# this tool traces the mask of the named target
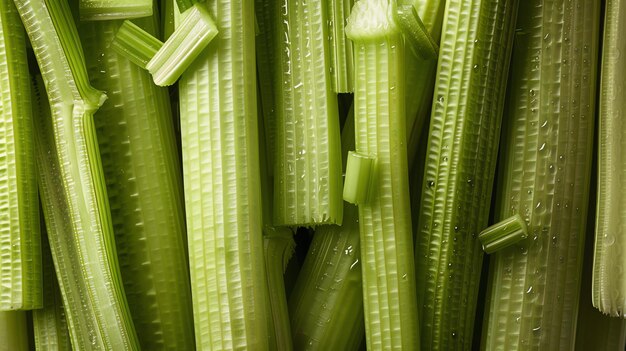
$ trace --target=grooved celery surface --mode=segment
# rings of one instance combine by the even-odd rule
[[[181,124],[185,194],[192,289],[197,349],[239,349],[261,350],[268,349],[266,307],[267,302],[262,241],[262,223],[257,124],[254,31],[254,2],[250,0],[208,0],[207,5],[218,27],[219,34],[182,77],[180,82]]]
[[[483,347],[489,350],[543,349],[548,350],[571,349],[574,339],[580,284],[593,138],[594,106],[600,3],[593,0],[551,1],[532,0],[520,3],[507,104],[500,186],[497,196],[499,202],[497,219],[519,214],[527,221],[529,237],[525,242],[496,254],[490,265],[490,283],[483,333]]]
[[[352,42],[347,39],[344,29],[351,9],[355,0],[321,0],[326,1],[329,14],[327,23],[329,32],[328,38],[330,41],[329,47],[331,58],[331,65],[330,72],[332,79],[331,81],[333,90],[338,93],[347,93],[353,91],[353,83],[354,79],[353,70],[353,51]]]
[[[37,129],[36,145],[40,189],[51,249],[67,315],[74,350],[135,350],[139,347],[123,290],[114,243],[108,203],[93,121],[93,112],[103,103],[104,95],[89,85],[81,47],[68,4],[61,0],[15,0],[16,5],[31,41],[45,84],[50,106],[40,106],[35,125]]]
[[[173,122],[167,90],[154,85],[148,73],[114,51],[110,45],[122,21],[81,22],[80,32],[92,85],[107,92],[108,98],[94,116],[99,145],[111,208],[115,239],[125,291],[141,345],[145,349],[192,349],[194,344],[191,296],[185,245],[185,232],[180,164],[174,137]],[[154,27],[153,18],[142,21],[149,28]]]
[[[80,0],[80,5],[79,7],[81,20],[85,21],[102,20],[110,20],[132,18],[150,16],[153,12],[152,8],[153,4],[153,0]]]
[[[624,126],[626,115],[626,40],[622,39],[626,31],[626,1],[618,0],[608,0],[606,3],[600,96],[599,152],[598,163],[599,170],[598,197],[593,285],[593,304],[604,313],[614,316],[622,316],[626,311],[626,263],[624,259],[626,251],[626,139]]]
[[[276,0],[275,12],[276,68],[275,72],[276,130],[274,162],[274,225],[309,225],[333,223],[340,224],[342,219],[341,164],[340,133],[337,99],[331,88],[329,36],[327,24],[328,16],[327,1]]]
[[[512,0],[475,0],[469,1],[449,0],[446,5],[430,129],[416,240],[416,265],[422,346],[431,349],[469,349],[471,345],[483,252],[477,237],[479,232],[487,226],[495,168],[506,81],[512,44],[513,25],[518,2]]]
[[[7,310],[40,308],[42,304],[41,279],[41,263],[38,202],[32,121],[30,79],[26,54],[26,43],[24,30],[12,0],[1,0],[0,6],[0,168],[0,310]]]

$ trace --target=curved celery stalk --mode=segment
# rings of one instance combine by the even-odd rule
[[[0,338],[1,342],[0,347],[0,351],[28,351],[29,349],[28,332],[26,312],[20,311],[0,311]]]
[[[121,21],[82,22],[79,29],[92,85],[107,92],[109,97],[94,115],[95,124],[110,203],[117,251],[126,295],[141,346],[145,350],[174,349],[190,350],[194,348],[193,320],[186,250],[181,168],[174,133],[174,128],[168,92],[154,85],[148,73],[116,53],[110,46]],[[152,17],[136,21],[154,33],[155,21]]]
[[[343,226],[330,225],[317,227],[312,242],[292,293],[289,298],[289,307],[295,350],[357,350],[364,335],[363,317],[361,263],[360,265],[358,212],[355,206],[346,203],[344,210],[345,217]]]
[[[329,27],[330,36],[329,37],[330,42],[329,47],[331,58],[331,65],[330,72],[333,91],[339,93],[346,93],[353,92],[354,69],[353,66],[353,48],[352,44],[345,35],[345,29],[346,21],[354,4],[354,0],[321,0],[327,2],[326,6],[329,13],[327,22]]]
[[[275,37],[276,63],[274,91],[276,99],[274,173],[274,224],[280,226],[302,226],[324,224],[340,224],[342,219],[341,162],[340,131],[337,97],[331,89],[330,60],[327,23],[328,17],[327,1],[319,0],[313,1],[287,0],[282,2],[277,1],[275,23],[277,32]]]
[[[13,1],[3,0],[0,3],[0,63],[0,111],[0,133],[2,137],[0,147],[0,223],[0,310],[22,310],[38,308],[42,306],[40,227],[37,189],[31,99],[31,87],[26,54],[26,41],[23,27]]]
[[[254,0],[215,0],[207,3],[220,34],[183,75],[179,82],[184,181],[196,343],[197,349],[239,349],[264,350],[268,348],[266,278],[263,258],[261,197],[259,172],[254,39]]]
[[[61,294],[57,280],[47,237],[44,229],[46,225],[42,224],[42,260],[43,282],[44,295],[43,300],[43,308],[32,311],[34,335],[36,350],[47,351],[72,351],[71,341]],[[43,89],[43,85],[39,88]]]
[[[600,91],[599,155],[598,159],[599,183],[594,264],[593,285],[593,303],[601,312],[615,316],[623,316],[626,311],[626,263],[624,259],[626,240],[626,190],[623,185],[625,181],[626,169],[623,165],[626,149],[623,124],[626,117],[626,41],[623,37],[626,31],[626,1],[618,0],[608,0],[606,4],[602,61],[602,73]]]
[[[416,290],[410,215],[405,123],[404,43],[400,32],[391,19],[390,6],[386,0],[360,0],[355,5],[349,18],[346,33],[353,42],[355,51],[355,89],[354,107],[356,151],[376,158],[373,168],[371,192],[367,202],[359,205],[359,220],[367,349],[417,349],[419,345]]]
[[[80,21],[96,21],[136,18],[150,16],[153,14],[153,0],[80,0],[79,5]]]
[[[551,1],[534,0],[520,2],[520,6],[507,102],[502,165],[496,220],[519,213],[528,224],[529,238],[518,245],[496,253],[491,262],[489,289],[483,334],[483,347],[488,350],[571,349],[574,340],[580,283],[592,153],[600,2],[593,0]]]
[[[60,0],[15,0],[16,5],[31,41],[46,87],[50,109],[42,108],[35,124],[38,131],[36,139],[41,194],[52,253],[66,310],[73,348],[77,350],[113,349],[118,350],[138,350],[138,343],[123,290],[113,238],[113,232],[92,115],[104,101],[105,95],[89,86],[81,47],[68,4]]]
[[[517,0],[448,0],[446,10],[438,66],[421,198],[415,250],[422,347],[436,349],[467,349],[471,346],[483,253],[477,234],[487,226],[504,102],[504,95],[512,45]]]

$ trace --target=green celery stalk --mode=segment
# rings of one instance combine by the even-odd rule
[[[331,58],[330,74],[332,78],[331,82],[333,91],[339,93],[346,93],[353,92],[354,73],[353,60],[353,51],[352,42],[348,40],[345,34],[345,29],[346,21],[354,4],[354,0],[324,0],[329,13],[327,22],[330,34],[329,38],[330,42],[329,47]]]
[[[354,108],[356,152],[375,158],[372,174],[373,179],[368,202],[359,204],[359,217],[366,337],[368,349],[419,349],[416,289],[410,215],[405,123],[405,64],[404,42],[400,31],[391,19],[390,4],[385,0],[360,0],[354,5],[346,27],[346,34],[354,42],[355,62]]]
[[[80,21],[98,21],[135,18],[150,16],[153,14],[153,0],[80,0],[79,5]]]
[[[163,45],[163,43],[151,34],[129,20],[125,20],[119,27],[113,39],[106,42],[114,50],[128,60],[146,70],[146,66]]]
[[[625,173],[623,152],[626,148],[626,140],[623,136],[623,120],[626,116],[626,55],[626,42],[623,38],[626,27],[626,1],[616,0],[607,0],[605,7],[604,37],[603,41],[599,108],[600,112],[599,133],[599,168],[598,199],[593,282],[593,305],[602,312],[614,316],[622,317],[626,310],[626,264],[623,259],[626,231],[626,204],[623,199],[626,194],[623,177]]]
[[[35,125],[37,129],[36,142],[40,189],[52,253],[66,312],[74,350],[96,349],[137,350],[138,343],[124,294],[113,238],[111,219],[96,138],[93,115],[106,96],[89,85],[81,47],[68,4],[60,0],[15,0],[16,5],[31,41],[46,87],[50,108],[40,108]]]
[[[553,1],[534,0],[521,3],[519,13],[505,114],[507,118],[504,132],[496,220],[518,214],[527,222],[529,238],[520,244],[496,253],[492,258],[483,332],[483,347],[488,350],[573,349],[575,334],[588,203],[593,137],[600,1],[591,0]]]
[[[470,349],[472,338],[483,254],[478,233],[487,226],[495,170],[507,75],[511,52],[517,0],[475,0],[469,1],[449,0],[446,5],[431,119],[416,237],[415,255],[418,286],[418,305],[420,309],[421,345],[428,349]]]
[[[2,136],[0,148],[0,228],[0,310],[25,310],[42,307],[42,301],[40,229],[36,175],[31,98],[31,89],[26,52],[26,41],[23,27],[13,1],[3,0],[0,3],[0,61],[4,64],[0,65],[0,132]]]
[[[0,340],[2,341],[0,344],[0,351],[28,351],[29,347],[26,312],[22,311],[0,311]]]
[[[274,85],[275,103],[274,205],[274,224],[278,226],[312,226],[320,224],[340,224],[342,220],[341,161],[340,132],[337,97],[332,90],[332,78],[330,74],[331,60],[328,39],[328,10],[326,1],[313,1],[288,0],[281,2],[276,1],[274,23],[276,32],[274,48],[276,61]]]
[[[268,348],[267,311],[268,300],[263,255],[262,218],[259,168],[254,39],[254,0],[211,0],[207,5],[220,33],[183,75],[179,82],[183,165],[190,266],[197,348],[264,350]]]
[[[94,115],[95,124],[111,210],[115,240],[125,292],[141,346],[146,350],[169,349],[194,349],[193,322],[185,237],[181,166],[174,134],[174,128],[168,91],[153,84],[150,74],[115,52],[111,46],[121,21],[81,22],[79,29],[92,86],[107,92],[109,97]],[[156,18],[134,20],[150,33],[155,34]]]

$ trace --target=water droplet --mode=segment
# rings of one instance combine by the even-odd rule
[[[543,142],[539,148],[539,151],[544,151],[546,147],[546,142]]]
[[[530,96],[535,96],[535,91],[532,89],[530,89],[529,94],[530,92]]]
[[[533,288],[532,284],[531,287],[530,285],[526,291],[527,295],[528,294],[532,293],[533,289]]]
[[[439,95],[437,99],[438,103],[443,104],[445,100],[445,99],[443,95]]]

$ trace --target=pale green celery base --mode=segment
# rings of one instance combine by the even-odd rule
[[[137,18],[151,16],[153,13],[153,0],[80,0],[79,6],[80,20],[83,21],[99,21]]]
[[[573,349],[581,278],[582,250],[584,241],[593,140],[594,106],[600,3],[593,0],[575,0],[570,2],[533,0],[520,3],[509,87],[502,155],[497,219],[518,213],[528,222],[529,238],[525,243],[498,253],[492,261],[482,347],[488,350]]]
[[[220,34],[184,74],[179,82],[181,106],[181,128],[183,152],[183,163],[190,267],[196,337],[196,348],[201,349],[235,349],[264,350],[268,348],[267,311],[268,300],[263,255],[262,221],[258,149],[255,62],[249,58],[254,57],[254,2],[250,0],[218,0],[209,2],[209,10],[215,19]]]
[[[275,122],[276,128],[274,163],[274,226],[314,226],[320,224],[341,224],[342,218],[341,159],[340,132],[337,97],[331,88],[329,37],[327,24],[328,16],[327,1],[312,1],[288,0],[285,4],[287,11],[277,1],[275,10],[277,31],[284,34],[275,37],[276,63],[274,91],[276,106]],[[289,38],[286,44],[285,36]]]
[[[194,342],[191,297],[187,264],[182,189],[182,180],[179,174],[181,166],[177,154],[169,96],[165,89],[156,87],[148,73],[114,52],[109,45],[122,21],[106,22],[84,22],[79,26],[92,85],[108,93],[108,98],[94,116],[99,145],[109,198],[121,274],[132,317],[142,348],[147,350],[166,349],[194,349]],[[155,32],[154,21],[149,18],[144,21],[151,33]]]
[[[30,79],[26,54],[26,43],[24,31],[18,14],[12,1],[0,2],[0,60],[4,63],[0,67],[0,109],[2,113],[0,120],[0,133],[2,140],[0,147],[0,190],[3,195],[0,204],[0,310],[26,310],[42,307],[40,227],[32,121]]]
[[[30,351],[28,337],[26,312],[20,311],[0,311],[0,351]]]
[[[624,259],[626,252],[626,173],[626,137],[624,133],[624,119],[626,117],[626,41],[623,37],[626,32],[626,1],[618,0],[608,0],[606,4],[602,61],[602,72],[600,92],[599,153],[598,160],[599,182],[594,265],[593,286],[593,304],[603,312],[615,316],[623,316],[626,311],[626,263]]]
[[[355,206],[346,203],[344,210],[345,218],[343,226],[321,226],[317,228],[294,289],[289,298],[289,310],[294,338],[294,346],[296,350],[357,350],[364,335],[362,285],[359,243],[358,211]]]

